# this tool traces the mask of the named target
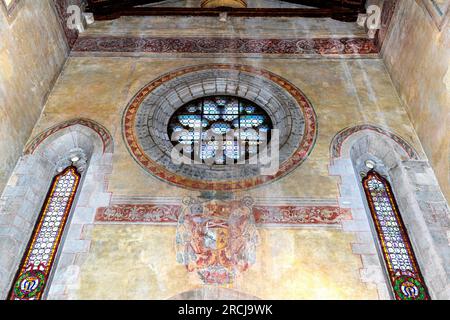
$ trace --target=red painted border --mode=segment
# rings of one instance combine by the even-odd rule
[[[344,209],[334,206],[253,206],[253,213],[257,224],[266,225],[302,225],[309,224],[332,225],[340,224],[342,220],[347,220],[351,219],[350,209]],[[95,219],[96,222],[139,223],[163,223],[173,224],[177,223],[180,212],[182,208],[180,205],[136,204],[120,204],[109,207],[98,208]]]
[[[271,39],[234,38],[200,37],[182,37],[178,38],[115,36],[101,36],[97,37],[87,36],[83,36],[78,39],[73,48],[75,52],[131,53],[211,53],[270,54],[309,55],[337,56],[346,55],[354,56],[359,55],[378,54],[379,50],[375,43],[372,39],[364,38],[323,38]]]

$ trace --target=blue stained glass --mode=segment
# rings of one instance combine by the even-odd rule
[[[207,159],[214,158],[216,164],[220,164],[224,163],[225,159],[229,158],[237,160],[244,156],[255,155],[258,151],[258,145],[263,141],[269,139],[272,126],[270,119],[264,110],[248,100],[225,96],[219,96],[215,97],[203,98],[189,103],[178,110],[171,119],[168,126],[170,134],[187,129],[190,131],[183,133],[178,142],[189,148],[190,152],[198,152],[202,159]],[[209,137],[209,130],[216,135],[222,135],[225,141],[206,141]],[[225,137],[233,128],[236,141],[226,141]],[[200,144],[200,150],[192,150],[191,146],[196,143]],[[175,140],[174,144],[178,144]]]
[[[216,96],[215,101],[218,105],[223,106],[226,104],[227,104],[228,100],[226,97],[217,97]]]
[[[210,101],[209,102],[205,102],[203,109],[204,117],[209,120],[211,121],[215,121],[220,119],[220,111],[216,104],[214,102]]]
[[[239,103],[236,99],[235,101],[232,101],[225,106],[224,111],[223,113],[226,115],[238,115],[239,113]]]
[[[219,134],[224,134],[231,130],[231,128],[229,124],[227,123],[221,122],[217,122],[211,125],[211,129],[212,129],[214,133]]]
[[[214,102],[210,101],[206,102],[205,100],[205,103],[203,107],[203,110],[204,114],[217,114],[219,113],[219,109],[217,105]]]
[[[207,159],[215,157],[217,146],[213,143],[209,142],[211,143],[201,145],[200,155],[201,159]]]
[[[231,121],[239,117],[239,115],[237,114],[234,114],[230,115],[222,115],[222,119],[226,121]]]
[[[183,147],[183,152],[188,153],[192,153],[194,151],[194,147],[193,149],[192,145],[186,145],[184,146]]]
[[[392,287],[396,300],[430,300],[427,288],[419,267],[403,221],[389,183],[386,179],[372,169],[363,180],[363,184],[369,206],[379,242],[382,249],[384,258]]]
[[[207,115],[203,116],[206,117],[204,118],[211,121],[215,121],[220,119],[220,115],[216,114],[211,114],[213,115]]]
[[[256,109],[254,106],[246,106],[245,108],[244,106],[244,111],[249,114],[254,113]]]
[[[194,105],[191,105],[187,107],[187,111],[191,113],[193,113],[197,111],[198,111],[199,107],[198,109],[198,106]]]
[[[175,132],[178,132],[184,130],[182,126],[176,125],[178,126],[174,126],[172,130]]]
[[[203,119],[202,119],[200,115],[180,115],[179,118],[180,123],[184,126],[192,128],[206,127],[209,123],[207,120]]]
[[[259,126],[264,123],[265,117],[261,115],[247,115],[241,117],[240,122],[241,127],[246,128],[258,127]]]
[[[254,140],[259,140],[260,137],[257,131],[255,130],[245,130],[240,133],[241,139]]]

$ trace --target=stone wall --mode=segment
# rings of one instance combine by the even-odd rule
[[[402,101],[406,107],[429,160],[432,165],[444,194],[450,200],[450,165],[450,133],[449,129],[450,99],[450,29],[447,25],[440,30],[420,0],[416,1],[398,1],[398,7],[394,15],[392,24],[384,44],[383,55],[387,68],[398,91]]]
[[[0,202],[0,253],[0,299],[6,296],[43,200],[44,193],[55,170],[55,161],[46,161],[65,154],[72,146],[94,151],[62,242],[45,299],[166,299],[207,288],[196,273],[178,260],[176,248],[177,217],[169,217],[164,208],[181,205],[185,197],[199,197],[200,192],[169,183],[144,170],[133,158],[124,136],[126,109],[141,90],[159,78],[164,86],[168,81],[162,76],[191,67],[217,64],[240,65],[269,72],[286,80],[283,88],[298,87],[314,108],[318,133],[304,162],[283,178],[250,190],[238,190],[236,197],[250,196],[271,215],[270,223],[257,223],[260,240],[253,264],[232,283],[219,288],[232,290],[239,296],[273,299],[387,299],[391,298],[377,250],[352,159],[337,159],[332,143],[340,136],[344,142],[349,137],[338,133],[364,128],[395,142],[406,152],[404,159],[417,175],[410,176],[418,181],[416,194],[409,189],[409,178],[393,183],[405,212],[415,212],[406,219],[418,236],[413,237],[414,246],[421,249],[429,243],[421,239],[420,223],[414,221],[416,214],[437,212],[438,240],[428,236],[430,246],[438,245],[444,255],[448,250],[448,238],[441,233],[449,211],[436,187],[419,139],[382,60],[375,54],[340,54],[341,42],[328,39],[336,23],[327,24],[327,20],[301,20],[283,32],[283,37],[297,39],[300,50],[291,55],[286,41],[282,52],[258,51],[252,55],[231,50],[208,51],[211,37],[232,34],[244,38],[253,36],[250,18],[232,22],[227,27],[215,24],[204,38],[198,38],[191,52],[174,50],[184,38],[201,33],[206,24],[191,19],[125,18],[110,22],[97,22],[78,41],[47,101],[42,115],[32,132],[25,156],[21,158]],[[81,50],[79,43],[103,34],[109,36],[125,36],[140,40],[148,36],[166,37],[161,50],[130,52],[130,43],[120,38],[105,46],[93,41],[97,50]],[[432,280],[433,297],[448,297],[448,288],[440,284],[449,270],[431,265],[425,269],[425,276]],[[270,37],[287,19],[279,19],[253,35],[258,38]],[[363,32],[352,25],[347,29],[340,25],[339,37],[363,37]],[[329,225],[323,217],[332,219],[335,212],[343,212],[340,220]],[[300,44],[309,45],[322,43],[309,55]],[[425,250],[419,250],[419,260],[426,262],[436,256],[423,254]],[[262,48],[271,48],[271,42],[257,41],[253,46],[265,44]],[[254,20],[253,28],[258,29],[260,20]],[[273,223],[281,212],[281,223]],[[269,211],[274,207],[281,208],[279,212]],[[104,219],[105,212],[109,212],[110,219]],[[136,41],[137,47],[143,46],[141,41]],[[404,176],[402,171],[392,177]],[[317,36],[321,40],[307,41]],[[311,26],[307,30],[298,25]]]
[[[338,177],[331,176],[329,171],[330,155],[329,147],[334,135],[344,128],[363,123],[372,123],[397,133],[417,149],[423,158],[420,143],[391,83],[382,61],[378,59],[281,59],[266,57],[259,59],[225,57],[221,59],[211,57],[195,58],[180,57],[173,54],[162,54],[157,57],[71,57],[48,101],[44,115],[37,124],[32,137],[61,122],[79,117],[88,118],[104,125],[112,134],[114,141],[113,165],[107,189],[118,204],[157,203],[165,204],[180,203],[184,196],[198,196],[199,192],[192,191],[169,184],[144,171],[133,159],[122,136],[122,117],[127,105],[141,88],[166,73],[191,66],[215,63],[237,63],[267,70],[283,77],[302,90],[317,112],[319,134],[314,149],[304,163],[287,176],[277,181],[249,191],[241,192],[267,204],[292,205],[305,202],[336,204],[339,194]],[[48,299],[63,298],[169,298],[182,291],[190,290],[202,285],[196,274],[188,272],[184,266],[177,263],[174,245],[176,231],[175,227],[156,226],[146,222],[141,223],[130,220],[118,223],[90,221],[82,229],[83,239],[91,241],[91,246],[83,248],[83,258],[68,261],[60,259]],[[371,277],[363,274],[360,249],[348,250],[361,241],[339,226],[330,229],[315,224],[278,228],[258,228],[263,238],[256,256],[256,263],[230,288],[262,298],[320,298],[348,299],[389,298],[381,276],[375,285]],[[101,290],[110,279],[121,282],[113,292]],[[62,255],[73,256],[74,248],[70,242],[64,245]],[[337,264],[343,272],[339,278],[331,272]],[[324,282],[330,284],[327,294],[320,291]],[[284,293],[271,291],[276,282]],[[97,272],[100,263],[105,277],[99,276]],[[150,287],[140,285],[138,279],[143,279]],[[73,221],[77,221],[82,213],[77,211]],[[124,278],[120,270],[125,270],[130,276]],[[285,282],[288,273],[294,281]],[[340,243],[340,248],[330,244],[334,241]],[[160,243],[156,251],[151,243]],[[312,245],[315,251],[314,256],[309,250]],[[266,281],[258,281],[263,273]],[[120,249],[111,251],[114,246]],[[307,281],[305,286],[300,279]],[[136,264],[140,265],[138,273]]]
[[[47,96],[60,72],[69,51],[52,0],[23,0],[16,2],[14,9],[7,12],[3,5],[0,5],[0,134],[2,138],[0,142],[0,193],[2,192],[29,136],[44,106]]]

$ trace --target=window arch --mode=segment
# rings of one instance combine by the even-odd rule
[[[376,231],[378,240],[381,247],[383,256],[389,276],[390,283],[396,300],[431,300],[424,280],[418,265],[411,243],[401,216],[389,182],[374,170],[370,170],[362,182]]]
[[[71,210],[76,192],[78,188],[81,176],[76,167],[70,166],[55,176],[52,182],[40,214],[16,276],[13,282],[9,297],[12,300],[37,300],[41,299],[48,281],[49,276],[68,217]]]

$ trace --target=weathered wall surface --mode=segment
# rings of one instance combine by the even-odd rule
[[[261,244],[258,249],[256,263],[246,272],[240,274],[233,284],[227,285],[226,288],[262,299],[378,299],[376,290],[367,288],[360,280],[357,270],[361,267],[361,260],[353,254],[348,243],[354,240],[352,235],[343,233],[338,230],[281,229],[260,229]],[[109,225],[98,225],[91,231],[94,239],[89,256],[80,271],[81,275],[78,288],[72,292],[71,298],[78,299],[168,299],[180,293],[202,287],[203,285],[196,273],[189,273],[184,266],[176,263],[175,240],[174,241],[175,228],[170,227]],[[111,283],[116,283],[107,290],[103,289],[109,287]]]
[[[254,197],[301,197],[317,199],[334,199],[338,198],[337,178],[330,176],[328,170],[330,156],[329,149],[331,141],[335,134],[344,128],[363,123],[377,124],[399,134],[420,151],[420,144],[386,72],[382,61],[373,59],[363,60],[305,60],[289,59],[285,60],[271,59],[196,59],[132,58],[124,57],[110,58],[88,57],[71,57],[68,62],[49,99],[41,119],[35,128],[33,136],[53,125],[63,121],[79,117],[89,118],[107,127],[115,139],[114,170],[109,182],[109,190],[116,195],[142,195],[158,197],[181,197],[191,193],[161,181],[145,172],[132,158],[123,140],[121,122],[124,109],[136,93],[145,85],[161,75],[176,69],[192,65],[225,62],[243,64],[265,69],[282,76],[302,90],[314,106],[318,119],[319,134],[316,145],[307,160],[287,177],[249,192]]]
[[[110,164],[89,168],[57,265],[48,298],[75,299],[166,299],[204,286],[195,272],[188,272],[185,266],[177,262],[175,223],[168,225],[135,220],[131,216],[142,212],[131,212],[129,219],[121,222],[96,220],[95,215],[97,208],[115,204],[180,204],[184,196],[198,197],[199,193],[169,184],[144,171],[132,157],[124,140],[122,126],[123,113],[129,102],[142,87],[162,75],[187,66],[223,63],[245,65],[267,70],[285,79],[300,89],[310,101],[317,115],[318,136],[311,153],[303,164],[281,179],[248,191],[237,192],[237,197],[250,196],[267,204],[329,204],[339,207],[343,190],[339,189],[340,178],[330,172],[330,144],[337,133],[345,128],[361,124],[371,124],[396,133],[417,150],[420,159],[425,157],[418,137],[382,60],[368,55],[364,57],[300,57],[257,54],[250,56],[225,53],[218,56],[205,51],[179,54],[168,51],[146,55],[134,52],[73,52],[47,100],[44,111],[29,139],[55,125],[76,118],[88,118],[104,126],[112,135],[115,144]],[[234,283],[225,287],[243,295],[269,299],[387,299],[390,295],[372,282],[375,277],[384,285],[384,275],[372,272],[363,265],[380,264],[370,236],[358,233],[359,220],[349,227],[340,222],[330,227],[311,222],[280,227],[257,225],[260,239],[255,262],[248,270],[240,274]],[[221,25],[208,18],[201,22],[190,19],[144,19],[127,18],[109,22],[98,22],[84,36],[93,37],[104,35],[146,37],[202,36],[207,28],[207,36],[267,37],[278,34],[286,19],[264,25],[261,20],[253,23],[248,20],[233,21],[228,25]],[[362,37],[363,33],[352,24],[347,28],[339,23],[311,20],[291,24],[288,32],[282,34],[287,38],[306,37],[330,37],[338,25],[337,36]],[[96,194],[97,183],[105,187],[104,194]],[[352,210],[353,218],[359,213]]]
[[[198,196],[199,192],[191,191],[168,184],[145,172],[133,159],[125,145],[122,133],[122,114],[132,97],[146,84],[165,73],[187,66],[221,62],[243,64],[266,69],[283,77],[301,89],[311,102],[317,114],[319,133],[316,145],[306,161],[289,175],[277,181],[246,192],[241,192],[240,196],[249,195],[269,203],[287,203],[300,200],[335,202],[339,196],[338,177],[329,175],[330,144],[335,134],[344,128],[363,123],[373,123],[397,133],[415,147],[422,156],[420,143],[385,69],[383,61],[377,59],[327,60],[307,59],[189,58],[169,55],[156,57],[71,57],[50,96],[42,116],[31,137],[64,120],[82,117],[91,119],[105,126],[114,137],[113,169],[108,179],[108,190],[117,201],[157,201],[162,203],[187,196]],[[352,244],[359,241],[350,233],[339,228],[329,229],[310,224],[307,229],[283,228],[259,229],[262,241],[258,249],[255,265],[241,275],[231,288],[244,294],[265,298],[315,298],[356,299],[379,298],[376,288],[361,280],[361,251],[353,251]],[[51,297],[78,298],[169,298],[179,293],[202,287],[196,273],[189,273],[184,266],[177,263],[175,255],[175,227],[138,226],[131,220],[118,226],[93,222],[81,239],[90,239],[90,246],[86,246],[78,263],[76,280],[64,291],[58,288]],[[117,290],[109,292],[102,289],[109,278],[118,281]],[[56,272],[58,280],[67,276],[63,271],[66,262],[60,262],[61,273]],[[66,244],[63,250],[71,253],[75,244]],[[120,277],[123,272],[137,276]],[[97,272],[101,264],[104,276]],[[333,274],[339,264],[340,274]],[[142,281],[150,286],[141,286]],[[277,286],[279,291],[272,291]]]
[[[48,93],[51,89],[66,59],[68,48],[59,22],[56,15],[52,0],[24,0],[19,2],[9,16],[0,4],[0,142],[0,193],[1,193],[22,151],[23,145],[27,140],[42,110]]]
[[[450,110],[450,29],[448,24],[440,32],[428,12],[415,1],[399,1],[397,10],[393,18],[391,28],[384,44],[383,56],[388,69],[401,98],[405,105],[426,153],[434,169],[446,197],[450,200],[450,132],[449,128]]]

